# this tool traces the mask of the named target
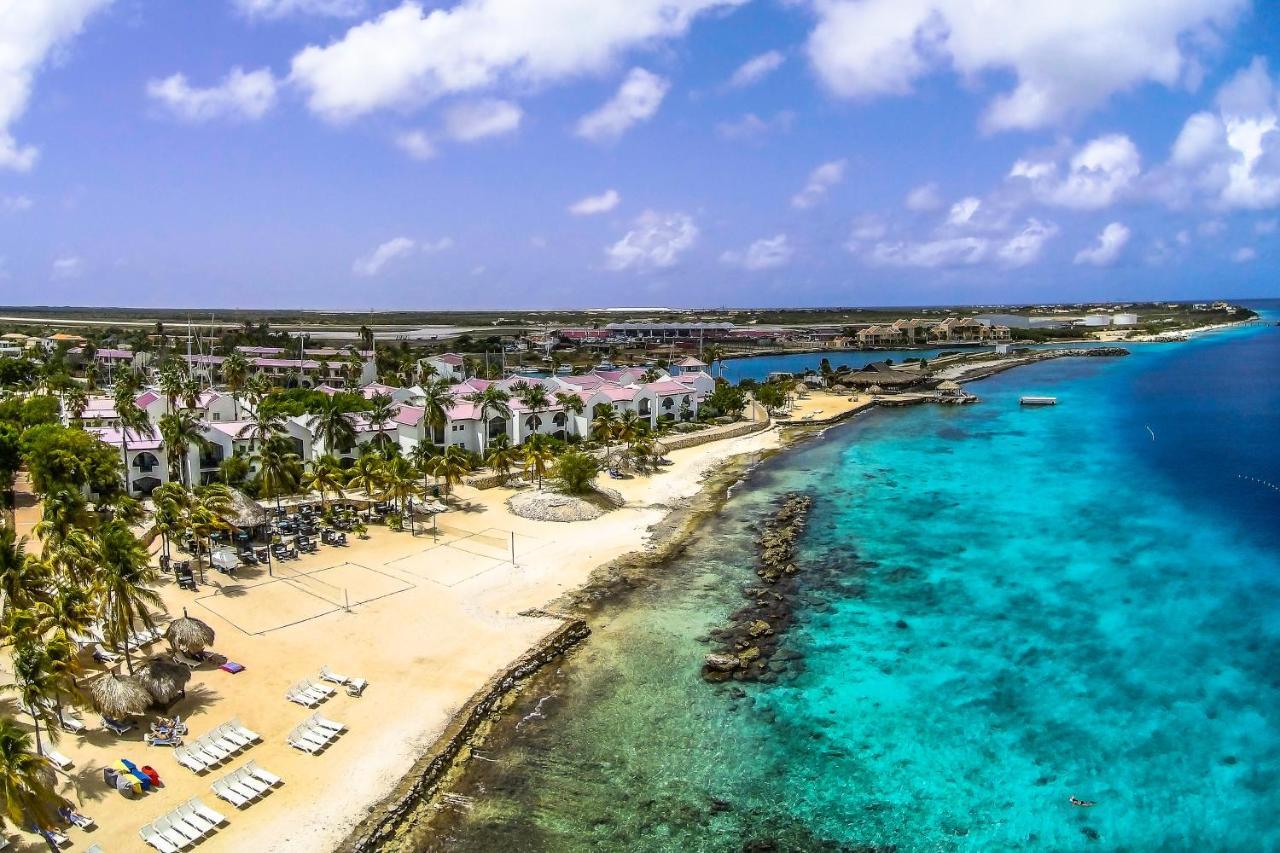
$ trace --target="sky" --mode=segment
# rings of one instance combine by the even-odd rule
[[[1242,0],[1072,0],[495,0],[0,0],[0,304],[235,308],[418,309],[640,306],[732,307],[975,304],[1277,296],[1280,232],[1280,3]]]

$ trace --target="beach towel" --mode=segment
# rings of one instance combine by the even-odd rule
[[[232,661],[228,661],[219,667],[222,670],[232,674],[239,673],[246,668],[242,665]]]

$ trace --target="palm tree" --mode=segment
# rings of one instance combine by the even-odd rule
[[[203,390],[201,383],[198,377],[188,374],[184,379],[182,385],[182,396],[185,407],[189,410],[195,410],[199,404],[199,399]]]
[[[56,777],[50,762],[40,754],[32,752],[30,738],[17,722],[9,718],[0,718],[0,795],[3,799],[6,818],[18,828],[34,827],[46,831],[62,825],[59,810],[68,804],[55,790]]]
[[[504,481],[509,478],[511,472],[521,459],[521,455],[517,449],[511,446],[509,436],[500,434],[492,443],[485,458],[486,464],[493,470],[503,476]]]
[[[0,608],[6,613],[11,610],[29,607],[39,596],[45,585],[48,573],[47,568],[37,556],[26,552],[27,537],[18,538],[13,527],[0,527]]]
[[[64,397],[64,406],[74,419],[78,422],[88,405],[88,396],[84,388],[76,383],[67,388]]]
[[[432,476],[431,465],[433,459],[441,453],[429,436],[416,443],[410,452],[410,461],[423,478],[422,494],[426,495],[429,491],[427,477]]]
[[[539,491],[542,487],[543,479],[555,458],[551,449],[546,445],[545,436],[533,436],[524,444],[523,463],[525,475],[531,480],[536,479]]]
[[[0,690],[17,693],[20,703],[32,718],[37,752],[43,755],[43,747],[40,731],[42,721],[46,728],[51,744],[56,744],[60,735],[56,717],[53,710],[56,698],[60,691],[47,650],[37,637],[26,636],[16,645],[12,658],[14,682],[3,686]]]
[[[453,487],[460,483],[465,475],[471,472],[472,466],[471,457],[463,447],[456,445],[451,445],[430,462],[432,474],[444,482],[444,492],[446,496],[452,493]]]
[[[629,443],[647,430],[647,422],[641,419],[636,412],[629,410],[622,414],[613,430],[613,437],[624,443]]]
[[[258,474],[262,496],[268,498],[274,497],[277,501],[277,510],[281,510],[280,497],[296,490],[301,479],[301,465],[299,456],[292,452],[291,446],[287,440],[278,438],[266,440],[256,455],[259,467]]]
[[[239,394],[245,390],[249,374],[249,364],[244,355],[235,349],[222,363],[221,370],[223,380],[232,396],[235,410],[235,416],[238,420],[240,415]]]
[[[434,444],[438,435],[442,444],[444,431],[449,419],[449,409],[454,405],[455,396],[448,381],[444,379],[429,379],[422,385],[423,409],[423,420],[429,432],[428,439]]]
[[[127,669],[131,675],[133,670],[129,646],[129,638],[137,620],[150,629],[153,625],[149,607],[162,607],[162,601],[153,588],[158,580],[157,572],[150,564],[147,550],[123,523],[113,522],[104,527],[98,536],[99,568],[96,580],[107,639],[123,649]]]
[[[157,386],[162,394],[166,397],[167,403],[166,412],[171,413],[176,410],[176,400],[184,394],[184,377],[175,360],[169,359],[164,362],[160,368],[157,380]]]
[[[136,403],[138,388],[134,374],[124,374],[117,379],[113,394],[116,413],[121,429],[121,441],[123,472],[126,495],[130,492],[130,473],[128,441],[131,432],[135,437],[145,435],[149,437],[156,435],[147,412]]]
[[[161,534],[164,557],[170,557],[170,543],[173,537],[186,527],[186,517],[190,509],[192,496],[181,483],[169,482],[156,487],[151,496],[155,509],[153,515],[153,528]]]
[[[610,442],[613,438],[619,422],[618,412],[612,405],[601,404],[596,407],[595,415],[591,425],[592,437],[602,442],[607,456]]]
[[[331,455],[324,455],[312,462],[310,473],[304,485],[309,490],[315,490],[319,492],[321,497],[322,510],[327,509],[326,493],[331,492],[339,495],[344,484],[341,474],[341,467],[337,458]]]
[[[381,491],[383,480],[383,467],[384,461],[378,455],[371,453],[361,455],[355,464],[348,479],[348,486],[362,490],[371,500]]]
[[[364,362],[363,358],[356,352],[352,352],[346,359],[343,366],[343,377],[348,389],[353,389],[357,387],[363,372]]]
[[[554,397],[555,403],[564,410],[566,414],[571,414],[575,416],[581,416],[585,408],[585,403],[583,399],[579,394],[570,392],[555,392]]]
[[[260,445],[264,445],[274,438],[284,433],[285,429],[285,419],[283,415],[269,407],[265,408],[259,403],[255,408],[254,417],[239,430],[237,437],[242,439],[248,437],[251,451],[255,450]]]
[[[212,536],[215,532],[232,530],[232,525],[225,519],[232,509],[232,500],[229,488],[223,484],[210,484],[193,493],[191,499],[186,520],[189,527],[198,540],[203,538],[207,546],[206,551],[211,561],[212,553]]]
[[[533,423],[533,432],[536,434],[542,423],[539,413],[548,409],[551,401],[547,391],[541,384],[532,384],[524,387],[517,392],[517,396],[523,405],[529,410]]]
[[[94,602],[89,587],[71,583],[58,583],[50,589],[46,600],[37,604],[35,610],[38,621],[37,630],[41,635],[52,633],[52,639],[69,638],[72,633],[85,634],[97,616]]]
[[[204,436],[201,420],[195,411],[187,409],[164,415],[159,419],[160,432],[168,451],[171,479],[176,469],[180,482],[187,486],[191,486],[189,453],[192,445],[204,450],[211,446],[211,442]]]
[[[382,485],[381,498],[393,500],[400,511],[404,512],[409,498],[418,493],[416,471],[410,461],[401,456],[397,456],[387,461],[382,468]]]
[[[255,412],[272,391],[272,383],[262,372],[250,376],[245,385],[245,392]]]
[[[511,409],[509,405],[511,395],[496,384],[490,384],[483,391],[479,391],[466,395],[465,399],[479,407],[480,418],[484,428],[484,447],[488,448],[490,443],[489,424],[489,413],[491,412],[506,419],[511,418]]]
[[[345,410],[340,400],[335,396],[326,396],[320,403],[318,410],[308,418],[307,425],[317,439],[321,440],[327,453],[341,452],[356,443],[356,422],[354,416]]]
[[[383,393],[374,393],[370,399],[370,407],[365,413],[369,423],[373,426],[377,433],[374,440],[381,446],[388,440],[384,432],[386,424],[394,418],[397,408],[391,396]]]
[[[723,363],[725,352],[721,346],[716,344],[709,344],[704,351],[704,356],[711,367],[712,375],[715,375],[717,363],[719,363],[719,372],[722,377],[724,367]]]

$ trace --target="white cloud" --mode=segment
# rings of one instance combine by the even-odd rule
[[[427,160],[435,157],[437,152],[434,143],[426,133],[420,130],[412,130],[398,134],[394,139],[396,146],[413,159],[420,160]]]
[[[52,264],[51,275],[53,279],[62,280],[77,278],[83,273],[84,265],[82,259],[76,256],[64,256],[54,260]]]
[[[642,68],[634,68],[628,74],[613,97],[596,110],[579,119],[576,131],[577,135],[593,141],[610,141],[618,138],[635,124],[649,119],[656,113],[670,86],[669,81]]]
[[[594,215],[611,211],[620,203],[621,197],[617,191],[611,188],[598,195],[585,197],[570,205],[569,212],[575,215],[584,216]]]
[[[275,105],[277,90],[276,82],[268,68],[247,72],[236,66],[217,85],[206,88],[191,87],[183,73],[176,73],[164,79],[149,81],[146,88],[147,94],[177,117],[190,122],[202,122],[216,119],[255,120],[260,118]]]
[[[1096,243],[1079,251],[1075,256],[1074,263],[1079,264],[1091,264],[1097,266],[1108,266],[1114,263],[1131,237],[1130,229],[1120,222],[1113,222],[1106,225],[1097,237]]]
[[[821,201],[831,188],[842,182],[844,178],[847,161],[842,159],[824,163],[815,168],[810,174],[806,184],[801,191],[792,197],[791,202],[792,206],[802,210],[812,207]]]
[[[363,12],[367,6],[365,0],[234,0],[234,4],[238,11],[247,16],[255,18],[275,19],[293,15],[310,15],[336,17],[353,17]]]
[[[1080,0],[1070,3],[1028,3],[1017,0],[813,0],[819,19],[808,41],[809,58],[820,79],[837,95],[856,98],[909,94],[918,80],[938,70],[950,69],[967,81],[1011,74],[1017,83],[991,101],[982,120],[986,130],[1044,128],[1103,104],[1110,96],[1153,81],[1169,87],[1194,83],[1200,73],[1197,54],[1248,7],[1248,0],[1165,0],[1159,3]]]
[[[1013,268],[1025,266],[1038,260],[1046,243],[1058,233],[1058,227],[1052,223],[1045,223],[1035,219],[1030,219],[1022,230],[997,245],[995,252],[997,260],[1004,266]]]
[[[695,244],[699,231],[691,217],[683,213],[661,213],[650,210],[640,215],[633,224],[633,228],[616,243],[606,249],[606,266],[612,270],[666,268],[674,265],[682,254]]]
[[[25,211],[31,208],[33,204],[32,200],[28,197],[24,195],[12,195],[10,196],[0,196],[0,211],[7,213],[13,213]]]
[[[432,241],[422,241],[418,246],[419,250],[425,254],[432,254],[444,251],[453,247],[454,243],[453,239],[448,236],[444,236]]]
[[[1274,219],[1269,219],[1256,222],[1254,226],[1255,233],[1259,235],[1267,235],[1275,233],[1280,229],[1280,220]]]
[[[784,56],[779,50],[771,50],[750,58],[736,69],[728,82],[729,87],[741,88],[753,85],[759,82],[779,68],[786,61]]]
[[[91,15],[109,4],[111,0],[35,0],[31,2],[5,2],[0,10],[0,168],[26,172],[33,167],[38,155],[38,149],[31,145],[22,145],[13,136],[12,127],[24,113],[28,105],[37,73],[53,53],[66,46],[82,29],[86,21]]]
[[[964,226],[970,224],[982,204],[980,199],[970,196],[962,199],[951,206],[947,219],[947,224],[951,226]]]
[[[907,208],[914,211],[925,212],[940,209],[944,204],[938,185],[934,183],[926,183],[911,190],[906,197],[904,203]]]
[[[728,140],[750,140],[757,139],[773,131],[786,132],[790,130],[795,117],[793,112],[784,110],[777,113],[770,119],[763,119],[755,113],[749,112],[734,121],[716,123],[716,131],[721,137]]]
[[[1241,247],[1233,253],[1232,260],[1237,263],[1247,263],[1256,259],[1257,255],[1256,251],[1251,247]]]
[[[519,128],[523,113],[519,106],[509,101],[492,99],[460,104],[451,107],[445,114],[446,131],[454,139],[460,141],[474,141],[487,137],[501,135],[513,132]]]
[[[989,262],[1006,268],[1015,268],[1028,265],[1038,260],[1044,247],[1058,232],[1057,225],[1030,218],[1019,230],[991,236],[937,236],[926,239],[907,239],[876,242],[865,254],[866,261],[875,265],[898,267],[940,268],[976,265]],[[855,253],[862,251],[862,243],[852,239],[846,246]]]
[[[377,275],[388,263],[411,254],[416,249],[416,242],[406,237],[395,237],[381,244],[370,253],[355,260],[352,267],[354,273],[359,276],[368,277]]]
[[[1045,204],[1076,209],[1097,209],[1109,206],[1131,189],[1141,172],[1141,157],[1136,147],[1128,137],[1121,134],[1110,134],[1091,140],[1070,157],[1065,174],[1059,175],[1059,163],[1054,159],[1018,160],[1011,169],[1008,178],[1025,180],[1035,198]]]
[[[1271,78],[1265,58],[1255,57],[1248,67],[1240,71],[1220,89],[1215,100],[1215,111],[1200,111],[1187,119],[1172,147],[1169,161],[1156,177],[1156,191],[1172,204],[1182,205],[1195,195],[1202,195],[1213,205],[1224,208],[1264,209],[1280,205],[1280,85]]]
[[[772,237],[758,239],[752,242],[744,252],[734,251],[727,251],[721,254],[721,261],[727,264],[738,266],[750,271],[755,271],[780,267],[789,263],[794,254],[794,250],[785,234],[778,234]]]
[[[519,0],[465,0],[450,7],[425,9],[422,3],[407,0],[375,18],[352,27],[341,37],[323,46],[310,45],[293,56],[290,79],[305,93],[310,110],[332,121],[343,121],[380,109],[412,107],[449,95],[474,93],[507,84],[529,89],[612,70],[625,50],[650,46],[685,35],[693,19],[705,12],[737,6],[746,0],[546,0],[536,3]]]
[[[885,236],[887,232],[887,227],[879,217],[873,214],[864,214],[856,219],[852,226],[848,247],[854,251],[862,241],[877,240]]]

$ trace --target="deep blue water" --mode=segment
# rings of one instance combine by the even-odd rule
[[[1280,329],[1254,326],[1182,344],[1135,346],[1127,359],[1063,359],[1022,368],[971,385],[981,404],[877,412],[761,465],[687,551],[615,609],[596,617],[592,640],[522,701],[520,728],[503,732],[462,786],[478,805],[448,828],[450,849],[739,850],[750,840],[792,851],[889,844],[903,850],[1278,850],[1280,842]],[[753,580],[754,532],[779,495],[796,489],[816,497],[801,551],[803,598],[786,649],[798,658],[773,684],[707,685],[697,677],[708,629],[724,624]],[[1056,395],[1055,408],[1021,409],[1016,399],[1030,393]],[[1094,809],[1071,806],[1071,795],[1099,803]]]

